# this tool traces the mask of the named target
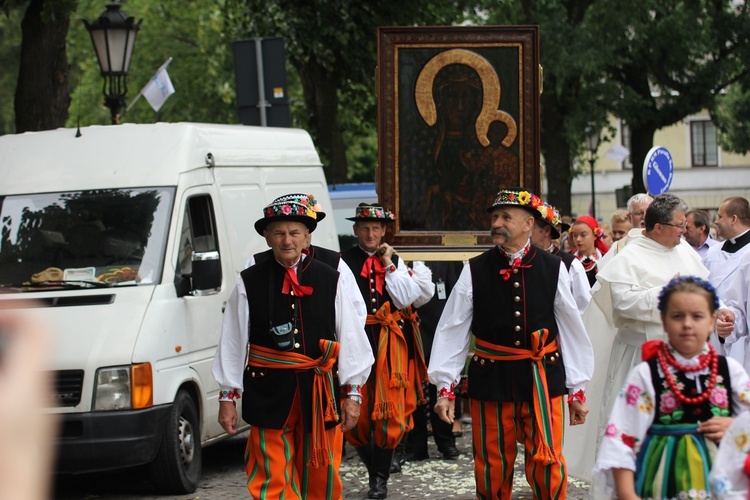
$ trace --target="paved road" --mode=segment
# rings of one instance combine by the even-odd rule
[[[419,498],[468,500],[474,498],[473,461],[470,456],[471,446],[471,424],[465,424],[463,437],[459,439],[458,446],[463,453],[458,460],[443,460],[432,442],[430,442],[430,459],[405,465],[402,473],[392,475],[389,484],[389,500]],[[242,462],[246,433],[203,450],[203,478],[197,491],[189,495],[166,497],[171,498],[201,500],[248,499]],[[125,499],[154,500],[166,498],[153,495],[147,473],[141,469],[132,469],[124,471],[58,477],[55,492],[55,499]],[[351,447],[347,447],[347,455],[342,462],[341,473],[344,485],[344,494],[347,499],[364,499],[367,492],[367,473]],[[532,495],[524,477],[522,463],[517,461],[513,499],[531,499]],[[568,491],[568,498],[577,500],[587,498],[588,483],[571,479]]]

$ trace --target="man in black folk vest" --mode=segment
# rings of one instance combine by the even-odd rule
[[[381,206],[362,203],[356,208],[355,217],[347,219],[354,221],[354,232],[358,239],[358,245],[342,252],[342,258],[354,273],[360,292],[368,309],[366,331],[376,362],[366,385],[362,410],[356,426],[346,434],[346,440],[354,446],[368,469],[370,489],[367,498],[383,499],[387,497],[387,487],[394,450],[408,430],[406,394],[409,383],[409,351],[413,344],[411,325],[399,311],[410,305],[421,296],[420,288],[411,278],[404,262],[395,255],[392,247],[383,241],[387,224],[395,220],[393,214]]]
[[[236,433],[238,416],[234,401],[242,396],[242,417],[250,426],[246,455],[247,486],[251,497],[257,499],[342,498],[342,484],[338,472],[343,435],[334,428],[340,424],[344,432],[356,424],[361,398],[358,389],[367,380],[374,358],[354,306],[339,285],[339,273],[330,266],[302,254],[310,233],[317,225],[317,213],[304,200],[291,196],[278,199],[264,209],[263,217],[254,223],[256,231],[263,236],[273,252],[273,258],[264,260],[243,271],[227,304],[213,374],[219,385],[219,422],[230,435]]]
[[[569,275],[561,259],[531,245],[530,234],[540,213],[537,209],[542,203],[537,196],[522,188],[501,189],[488,211],[491,215],[491,235],[496,246],[469,261],[452,291],[440,320],[433,345],[428,373],[430,380],[439,390],[435,411],[449,424],[454,420],[454,390],[465,362],[472,333],[476,340],[475,354],[470,361],[468,379],[475,467],[476,496],[483,499],[511,499],[513,471],[518,439],[524,446],[527,479],[537,499],[566,498],[567,476],[562,450],[564,407],[566,394],[572,424],[583,424],[588,410],[585,403],[584,388],[593,371],[593,351],[570,290]]]

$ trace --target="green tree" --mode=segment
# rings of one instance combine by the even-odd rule
[[[586,126],[605,124],[607,108],[607,88],[600,79],[604,61],[598,47],[599,43],[593,40],[587,26],[587,13],[592,1],[565,0],[549,1],[524,0],[520,1],[485,1],[474,20],[488,24],[536,24],[540,26],[540,54],[543,71],[543,92],[540,98],[541,151],[544,159],[548,189],[545,198],[564,214],[571,214],[571,184],[577,170],[575,159],[582,155]]]
[[[0,0],[0,8],[8,12],[19,9],[24,12],[21,24],[22,35],[14,98],[15,132],[43,130],[57,128],[63,125],[67,119],[70,100],[68,92],[68,78],[69,72],[65,40],[71,15],[76,7],[76,0]]]
[[[145,99],[141,99],[123,116],[123,122],[145,123],[187,121],[218,123],[233,123],[237,121],[231,48],[231,39],[227,34],[233,30],[234,17],[223,12],[224,1],[196,0],[163,0],[159,2],[144,0],[129,0],[123,7],[123,13],[142,21],[136,40],[128,78],[128,105],[169,56],[174,58],[167,70],[177,91],[166,102],[158,113],[154,112]],[[67,126],[75,126],[80,118],[81,125],[110,123],[109,111],[103,106],[102,79],[90,37],[81,19],[93,20],[104,12],[102,0],[79,0],[79,5],[68,35],[68,44],[71,62],[73,84],[71,116]]]
[[[329,167],[327,174],[329,182],[342,182],[348,178],[347,155],[347,141],[374,133],[376,120],[375,80],[377,45],[376,28],[380,26],[401,25],[449,25],[461,18],[464,4],[461,0],[417,0],[410,2],[383,0],[376,2],[363,2],[355,0],[232,0],[243,7],[247,24],[237,37],[280,36],[285,40],[288,59],[298,75],[302,86],[306,113],[306,124]],[[368,141],[364,140],[360,145],[365,149]]]
[[[618,0],[597,0],[591,7],[591,25],[592,40],[607,41],[597,44],[607,62],[603,76],[617,88],[617,97],[611,104],[612,112],[626,121],[631,130],[631,160],[633,164],[633,192],[643,192],[642,163],[652,145],[654,133],[704,109],[715,110],[717,95],[732,84],[747,77],[750,67],[745,64],[750,34],[750,4],[728,0],[698,0],[687,2],[680,0],[645,0],[637,2],[622,2]]]
[[[743,154],[750,152],[750,85],[749,81],[745,84],[741,83],[731,86],[724,95],[718,97],[715,113],[712,117],[720,129],[720,141],[725,151]]]

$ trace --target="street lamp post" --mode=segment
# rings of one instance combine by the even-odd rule
[[[587,144],[590,154],[589,161],[591,169],[591,214],[594,219],[596,219],[595,197],[595,178],[594,180],[596,155],[600,141],[600,130],[593,126],[588,126],[586,132],[586,138]]]
[[[140,20],[137,24],[133,17],[126,17],[120,9],[120,4],[116,2],[110,2],[101,16],[92,22],[82,20],[89,32],[96,52],[102,75],[105,79],[103,87],[104,103],[110,110],[113,124],[118,124],[120,120],[120,111],[125,104],[125,97],[127,93],[127,76],[137,33],[140,28]]]

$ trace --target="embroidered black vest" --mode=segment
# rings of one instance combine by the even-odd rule
[[[301,297],[281,293],[285,270],[275,259],[266,259],[241,272],[246,291],[249,307],[249,343],[269,348],[277,348],[269,331],[270,327],[292,322],[294,327],[294,351],[312,358],[320,357],[319,339],[335,340],[335,298],[339,274],[329,266],[313,259],[307,258],[301,262],[297,275],[300,284],[314,287],[312,294]],[[263,428],[282,429],[288,417],[297,390],[305,432],[311,432],[311,422],[313,370],[300,371],[279,369],[246,367],[242,400],[243,418],[248,424]],[[338,401],[338,380],[334,377],[337,395],[334,399]],[[295,309],[298,317],[295,322]]]
[[[382,295],[378,293],[375,284],[374,277],[361,277],[361,270],[369,255],[356,245],[342,252],[341,257],[351,270],[355,277],[356,282],[364,300],[368,314],[373,314],[387,302],[391,302],[391,311],[395,313],[396,309],[384,284]],[[377,324],[364,326],[373,351],[373,355],[377,358],[377,349],[381,326]],[[410,322],[403,320],[399,323],[404,334],[407,343],[409,354],[409,359],[414,359],[414,340]],[[391,257],[393,265],[398,266],[399,258],[396,254]]]
[[[471,330],[476,337],[491,343],[508,347],[531,349],[531,332],[543,328],[549,329],[548,343],[557,338],[558,330],[554,312],[554,302],[560,269],[560,259],[532,246],[521,263],[530,267],[515,270],[506,282],[499,274],[501,270],[511,268],[507,258],[495,247],[470,260],[474,310]],[[532,372],[530,360],[508,361],[494,361],[475,355],[471,360],[468,373],[468,396],[478,400],[499,402],[518,401],[532,401]],[[545,356],[547,382],[550,396],[559,396],[567,393],[563,360],[560,350],[555,350]]]
[[[673,396],[666,381],[659,374],[657,357],[648,360],[653,386],[656,394],[654,424],[671,424],[694,423],[707,420],[714,416],[733,416],[732,405],[732,391],[727,362],[725,356],[719,356],[719,361],[717,379],[712,396],[702,403],[695,405],[683,405]],[[696,380],[691,380],[682,372],[677,372],[675,376],[676,382],[684,387],[683,394],[688,397],[695,397],[699,395]],[[697,376],[702,390],[706,389],[710,374]]]

